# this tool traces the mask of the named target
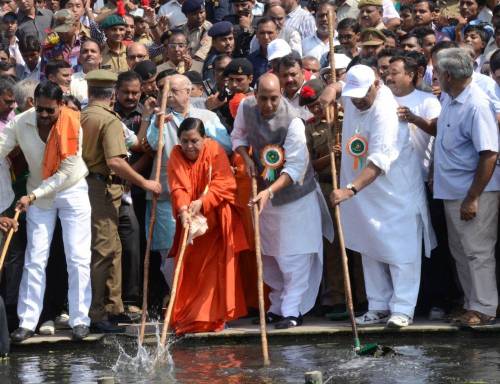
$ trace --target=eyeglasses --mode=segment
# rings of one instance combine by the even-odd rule
[[[45,112],[50,115],[55,113],[55,108],[43,107],[38,106],[36,107],[36,111],[37,113],[41,113]]]
[[[184,48],[188,45],[185,43],[168,43],[167,45],[168,47],[173,49],[178,48]]]

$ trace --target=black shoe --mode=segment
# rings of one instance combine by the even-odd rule
[[[110,322],[114,324],[122,323],[127,324],[137,323],[140,322],[141,318],[142,315],[138,313],[126,313],[124,312],[117,315],[109,315],[108,317]]]
[[[13,342],[19,343],[33,336],[34,332],[30,330],[25,328],[20,327],[10,334],[11,338]]]
[[[286,329],[302,325],[303,321],[303,319],[302,315],[299,315],[299,317],[289,316],[284,318],[284,319],[279,322],[275,324],[275,328],[278,329]]]
[[[102,320],[104,321],[100,321],[92,323],[91,324],[91,330],[95,333],[121,333],[125,332],[125,327],[121,327],[117,326],[106,320]]]
[[[283,318],[282,316],[275,314],[271,312],[267,312],[266,315],[266,324],[271,324],[276,323],[282,320]],[[252,324],[256,325],[260,324],[260,317],[258,317],[252,320]]]
[[[89,327],[85,325],[78,325],[73,327],[72,332],[73,340],[78,341],[82,340],[89,335],[90,331],[89,332]]]

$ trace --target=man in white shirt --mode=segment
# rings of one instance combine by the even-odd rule
[[[409,123],[410,135],[412,142],[417,154],[421,168],[424,181],[427,181],[428,177],[434,139],[430,132],[430,127],[437,119],[441,111],[441,106],[438,99],[433,94],[421,91],[415,88],[415,82],[418,70],[417,62],[411,58],[402,56],[396,56],[391,58],[385,83],[391,90],[399,106],[398,111],[400,119]]]
[[[315,23],[314,18],[309,12],[301,7],[298,0],[282,0],[281,4],[287,14],[285,23],[285,27],[296,30],[300,33],[302,40],[312,35],[316,32],[316,27]]]
[[[314,56],[319,62],[323,55],[329,52],[329,38],[328,15],[329,11],[332,11],[334,18],[333,22],[335,23],[335,8],[328,2],[319,5],[315,15],[316,27],[317,27],[316,34],[308,37],[302,41],[302,48],[303,56]]]
[[[373,324],[386,322],[389,327],[401,328],[411,325],[419,290],[422,246],[424,242],[426,256],[430,255],[434,240],[419,163],[410,140],[407,124],[398,122],[396,101],[387,87],[377,80],[373,69],[364,65],[355,65],[347,73],[345,87],[341,90],[344,107],[344,119],[342,137],[342,150],[340,184],[345,187],[332,191],[331,200],[333,205],[341,204],[342,222],[347,248],[361,253],[369,307],[369,311],[355,320],[359,324]],[[338,82],[336,86],[340,90],[341,86]]]
[[[57,217],[62,221],[63,237],[69,276],[69,291],[68,295],[70,319],[69,323],[73,330],[73,339],[80,340],[88,335],[90,321],[88,314],[91,299],[90,268],[91,253],[90,248],[91,240],[90,207],[86,182],[87,168],[82,158],[82,130],[80,126],[79,114],[64,106],[62,89],[57,85],[48,81],[38,85],[35,91],[35,107],[16,117],[0,135],[0,158],[3,158],[18,145],[23,152],[27,161],[30,173],[27,183],[28,195],[21,197],[17,204],[17,209],[27,210],[27,244],[24,269],[19,293],[18,314],[20,321],[19,328],[10,335],[15,342],[20,342],[32,336],[37,325],[42,308],[45,288],[45,268],[49,257],[50,245]]]
[[[260,212],[260,231],[264,270],[264,280],[271,289],[269,296],[271,303],[267,317],[267,323],[276,323],[276,328],[288,328],[302,325],[302,316],[313,307],[318,293],[322,272],[322,232],[331,242],[333,235],[331,221],[323,233],[321,204],[327,213],[326,205],[315,179],[307,149],[304,122],[299,118],[297,113],[281,94],[279,79],[273,74],[263,74],[259,80],[256,97],[247,97],[239,106],[232,134],[233,149],[244,158],[250,176],[257,176],[260,192],[252,202],[258,204]],[[282,154],[277,162],[268,163],[266,153]],[[253,150],[252,157],[247,153],[250,146]]]
[[[304,71],[302,65],[302,60],[292,53],[281,58],[278,68],[278,73],[281,87],[283,91],[283,95],[288,102],[295,108],[300,115],[300,117],[307,121],[312,115],[307,108],[307,107],[299,105],[299,101],[300,91],[305,82]]]
[[[87,40],[82,43],[80,50],[79,62],[82,67],[82,70],[73,74],[71,79],[70,88],[70,93],[78,99],[82,105],[83,109],[88,103],[88,87],[85,75],[91,71],[98,69],[102,61],[101,50],[99,45],[94,40]]]

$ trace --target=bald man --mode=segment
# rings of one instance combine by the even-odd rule
[[[147,49],[144,44],[134,42],[129,45],[126,50],[126,59],[130,70],[134,69],[135,65],[142,61],[149,60],[149,54]]]
[[[243,157],[250,175],[257,178],[260,192],[251,203],[258,204],[260,212],[260,231],[264,270],[264,280],[271,289],[270,296],[271,305],[266,317],[267,323],[275,323],[276,328],[283,329],[302,325],[302,315],[313,308],[318,292],[322,274],[322,213],[326,212],[325,221],[326,237],[333,241],[333,227],[326,210],[326,203],[315,180],[306,144],[305,127],[296,110],[281,94],[279,79],[273,74],[263,74],[259,80],[256,96],[247,98],[240,104],[236,117],[232,134],[233,149]],[[253,150],[252,157],[247,153],[250,146]],[[282,160],[273,161],[276,157]]]
[[[192,85],[191,81],[184,75],[177,74],[168,77],[170,90],[167,101],[167,117],[163,131],[163,139],[162,164],[167,164],[172,148],[178,144],[177,129],[186,118],[191,117],[201,119],[204,124],[206,135],[221,144],[227,153],[231,153],[231,141],[226,129],[215,113],[205,109],[196,108],[191,105],[190,100]],[[167,283],[170,287],[173,279],[173,258],[166,259],[172,243],[175,227],[175,221],[172,215],[166,167],[161,167],[160,179],[164,190],[159,196],[156,214],[157,222],[162,224],[154,227],[152,250],[158,251],[162,256],[162,269]],[[146,138],[150,146],[156,151],[158,144],[158,130],[155,117],[153,118],[147,130]],[[147,193],[147,200],[146,223],[149,223],[149,217],[151,210],[151,204],[152,194]],[[156,168],[156,157],[152,169],[152,179]],[[159,87],[166,86],[160,80]]]

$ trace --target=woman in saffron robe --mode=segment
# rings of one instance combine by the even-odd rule
[[[239,274],[239,252],[248,248],[243,225],[236,208],[236,183],[227,157],[222,147],[216,142],[206,137],[202,120],[187,117],[179,127],[178,134],[180,145],[173,147],[168,164],[168,178],[174,216],[177,220],[176,232],[171,254],[177,258],[183,224],[190,222],[193,216],[200,213],[207,218],[208,229],[204,234],[196,238],[187,247],[180,274],[171,323],[177,334],[223,330],[225,322],[246,315],[246,307]]]

